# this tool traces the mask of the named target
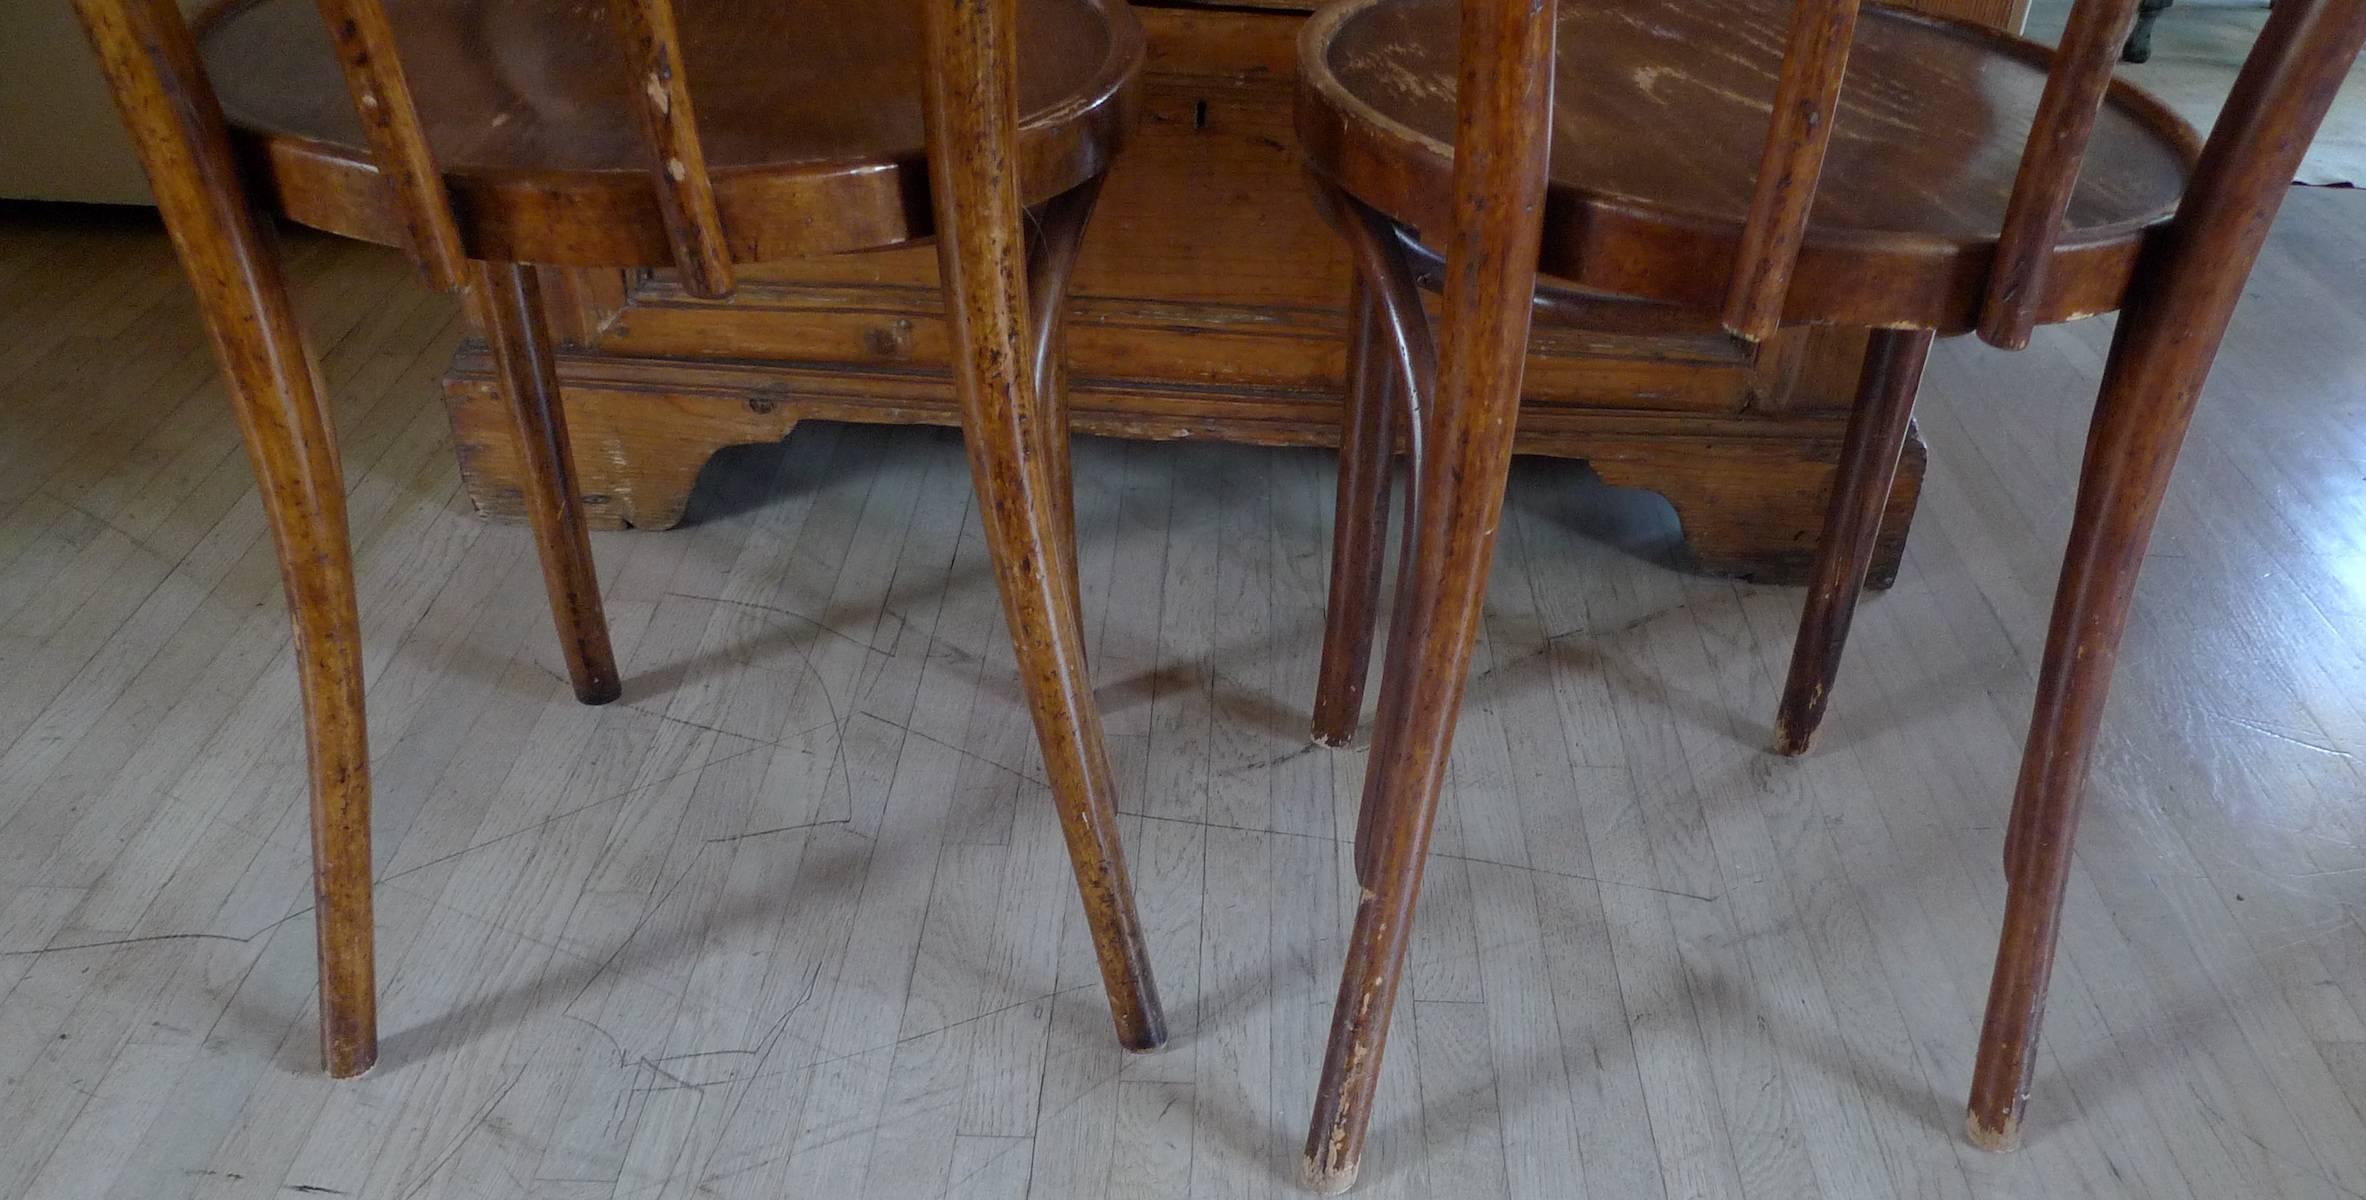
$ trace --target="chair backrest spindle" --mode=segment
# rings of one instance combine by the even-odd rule
[[[372,153],[405,233],[408,251],[429,285],[444,292],[459,289],[466,276],[466,254],[445,186],[402,69],[392,28],[379,0],[317,0]]]
[[[731,258],[684,74],[679,30],[670,0],[610,0],[612,14],[624,45],[635,96],[652,154],[653,177],[667,234],[686,291],[711,299],[728,294],[734,286]]]
[[[2071,201],[2123,47],[2137,14],[2139,0],[2077,0],[2052,59],[2002,221],[1995,255],[1982,294],[1975,325],[1982,339],[2007,349],[2026,346],[2044,308],[2047,286],[2044,271],[2068,232]],[[1800,258],[1827,150],[1834,132],[1861,0],[1791,0],[1790,24],[1756,181],[1737,250],[1721,318],[1728,332],[1761,341],[1781,326],[1786,294]]]
[[[1786,50],[1771,109],[1770,123],[1722,317],[1728,331],[1750,340],[1764,340],[1779,328],[1784,299],[1804,241],[1834,123],[1860,6],[1859,0],[1794,0]]]
[[[2124,43],[2136,19],[2138,0],[2076,0],[2036,113],[2008,207],[1981,310],[1978,334],[1989,343],[2013,350],[2026,346],[2034,329],[2049,251],[2060,241],[2067,225],[2069,205],[2089,142]]]
[[[447,292],[461,287],[467,277],[467,257],[451,201],[400,60],[395,35],[381,0],[317,0],[376,164],[405,237],[406,248],[430,285]],[[683,71],[680,32],[670,0],[607,0],[624,51],[622,61],[650,148],[651,176],[669,242],[686,289],[701,297],[719,297],[733,290],[733,267]]]

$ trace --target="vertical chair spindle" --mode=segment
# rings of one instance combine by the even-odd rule
[[[665,228],[685,290],[704,298],[721,298],[735,288],[731,257],[684,73],[680,33],[670,0],[610,0],[611,11],[631,72],[633,95],[650,146],[653,180]]]
[[[1987,282],[1978,331],[1983,340],[2005,349],[2024,349],[2033,333],[2045,282],[2044,267],[2067,226],[2068,210],[2086,151],[2124,41],[2135,19],[2139,0],[2076,0],[2032,125]]]
[[[394,34],[380,0],[318,0],[318,7],[330,31],[340,65],[376,163],[404,232],[407,250],[428,286],[445,293],[460,289],[467,276],[467,257],[443,180],[400,61]]]
[[[1784,62],[1773,99],[1769,128],[1723,311],[1723,324],[1732,333],[1757,342],[1772,336],[1780,325],[1785,297],[1803,245],[1837,111],[1859,9],[1859,0],[1795,0]]]

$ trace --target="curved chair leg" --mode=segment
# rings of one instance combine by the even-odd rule
[[[1410,462],[1418,472],[1422,416],[1436,377],[1436,350],[1410,262],[1393,223],[1320,178],[1313,179],[1319,206],[1348,241],[1356,264],[1347,393],[1344,409],[1331,575],[1312,729],[1315,742],[1338,747],[1351,741],[1359,719],[1377,615],[1395,444],[1403,432]],[[1408,547],[1415,513],[1407,513]],[[1420,489],[1413,487],[1408,498],[1417,501]]]
[[[1377,615],[1385,555],[1395,437],[1392,389],[1387,371],[1379,364],[1381,315],[1374,291],[1358,274],[1350,300],[1352,328],[1339,463],[1332,562],[1312,732],[1316,744],[1342,748],[1352,740],[1360,715]],[[1359,883],[1368,883],[1374,873],[1378,842],[1376,809],[1359,803],[1354,862]],[[1402,692],[1383,685],[1384,702]]]
[[[359,627],[341,470],[313,365],[302,341],[276,250],[248,203],[217,100],[199,67],[193,43],[173,0],[78,0],[77,7],[130,130],[220,359],[278,553],[302,683],[309,763],[324,1066],[336,1078],[359,1076],[376,1061],[369,769]]]
[[[1848,632],[1872,558],[1912,414],[1916,391],[1934,336],[1928,330],[1875,330],[1871,337],[1830,498],[1812,578],[1775,727],[1774,750],[1793,757],[1806,752],[1822,720]]]
[[[2186,428],[2233,309],[2292,177],[2341,80],[2366,44],[2366,0],[2277,4],[2225,107],[2230,115],[2213,131],[2174,227],[2146,261],[2119,323],[2092,425],[2007,840],[2007,905],[1969,1105],[1967,1134],[1982,1147],[2004,1151],[2018,1145],[2055,952],[2083,789],[2139,567]]]
[[[957,347],[955,374],[980,508],[1017,659],[1093,937],[1120,1042],[1132,1051],[1156,1050],[1166,1034],[1118,837],[1112,775],[1085,668],[1082,628],[1055,500],[1023,349],[1026,314],[1022,218],[1015,161],[1017,114],[1012,32],[1016,0],[927,0],[923,27],[926,52],[923,95],[940,261]]]
[[[473,264],[473,283],[484,321],[487,344],[521,458],[524,497],[536,541],[554,620],[576,697],[585,704],[605,704],[619,697],[621,689],[577,485],[538,277],[528,265]]]
[[[1345,1191],[1358,1175],[1393,1005],[1412,930],[1421,876],[1478,624],[1503,500],[1524,369],[1540,241],[1553,57],[1553,5],[1473,2],[1462,6],[1462,59],[1440,380],[1417,490],[1422,494],[1411,566],[1403,576],[1364,800],[1378,838],[1352,935],[1305,1152],[1304,1179],[1319,1192]]]
[[[1089,221],[1107,176],[1104,172],[1032,210],[1027,226],[1027,259],[1032,345],[1032,372],[1041,454],[1058,514],[1062,546],[1070,556],[1065,571],[1078,610],[1081,614],[1081,584],[1074,559],[1077,549],[1070,424],[1064,349],[1066,303],[1073,271]]]
[[[1319,209],[1347,239],[1356,263],[1355,328],[1343,433],[1333,559],[1313,725],[1316,742],[1336,746],[1351,740],[1360,712],[1377,614],[1393,450],[1401,430],[1409,475],[1399,585],[1400,596],[1407,593],[1422,505],[1428,399],[1437,379],[1437,352],[1404,237],[1394,222],[1318,176],[1311,177]],[[1354,858],[1359,883],[1369,883],[1378,867],[1380,807],[1359,804]],[[1380,720],[1384,725],[1405,694],[1402,682],[1383,678]],[[1392,631],[1389,654],[1394,662],[1409,628],[1400,622]]]

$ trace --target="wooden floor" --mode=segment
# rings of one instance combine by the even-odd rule
[[[712,470],[690,529],[596,538],[628,690],[618,707],[582,709],[567,694],[525,533],[479,523],[458,488],[436,390],[457,318],[387,254],[301,238],[293,250],[347,446],[373,685],[385,1057],[361,1082],[319,1075],[296,688],[262,521],[190,303],[160,236],[137,220],[0,210],[0,1197],[1042,1197],[1290,1195],[1353,893],[1345,836],[1365,756],[1310,748],[1304,732],[1326,558],[1331,467],[1318,453],[1090,441],[1079,449],[1084,585],[1140,894],[1175,1036],[1165,1054],[1131,1059],[1114,1047],[983,559],[958,440],[947,432],[813,426]],[[1362,1193],[1371,1197],[2333,1197],[2366,1195],[2366,805],[2366,269],[2366,195],[2295,194],[2229,344],[2161,526],[2103,748],[2025,1152],[1992,1158],[1957,1133],[1997,921],[2003,816],[2106,321],[2051,332],[2021,356],[1943,343],[1920,406],[1933,466],[1901,584],[1866,606],[1820,752],[1796,763],[1762,753],[1799,596],[1681,573],[1665,505],[1549,462],[1521,462]]]
[[[2178,0],[2155,22],[2150,60],[2143,64],[2120,63],[2117,74],[2161,99],[2196,128],[2207,132],[2225,103],[2240,70],[2266,24],[2272,0]],[[2322,185],[2366,182],[2366,66],[2354,64],[2295,175],[2301,182]],[[2030,0],[2022,34],[2051,46],[2059,43],[2073,6],[2073,0]]]

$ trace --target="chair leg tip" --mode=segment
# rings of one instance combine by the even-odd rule
[[[1772,751],[1780,756],[1796,758],[1804,756],[1809,752],[1813,739],[1813,730],[1803,731],[1796,730],[1788,721],[1780,721],[1777,725],[1771,747]]]
[[[586,706],[601,706],[609,704],[621,698],[622,692],[621,681],[613,677],[589,680],[575,685],[575,694],[580,703]]]
[[[377,1063],[377,1048],[372,1045],[333,1054],[325,1064],[327,1073],[332,1079],[346,1081],[358,1079],[368,1074]]]
[[[1992,1126],[1976,1112],[1967,1115],[1966,1130],[1968,1140],[1977,1148],[1994,1153],[2011,1153],[2019,1148],[2021,1141],[2021,1125],[2019,1117],[2009,1117]]]
[[[1356,1185],[1361,1162],[1327,1163],[1320,1156],[1309,1154],[1302,1163],[1301,1181],[1306,1188],[1320,1195],[1338,1195],[1350,1190]]]
[[[1127,1052],[1137,1055],[1149,1055],[1159,1053],[1165,1049],[1169,1040],[1167,1031],[1162,1021],[1154,1021],[1142,1028],[1121,1030],[1119,1038],[1120,1044]]]
[[[1311,740],[1316,745],[1331,749],[1339,749],[1349,747],[1353,741],[1353,730],[1339,731],[1317,727],[1312,731]]]

